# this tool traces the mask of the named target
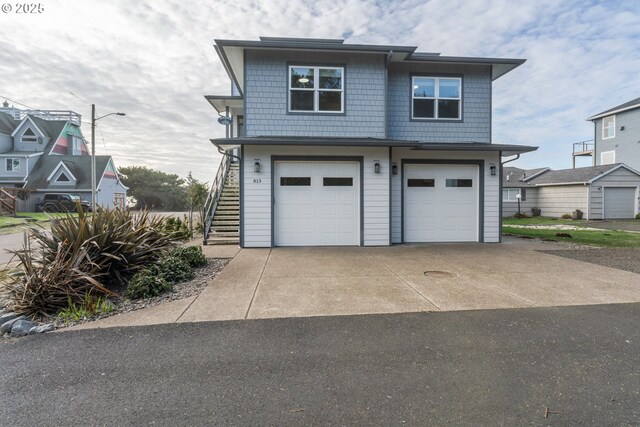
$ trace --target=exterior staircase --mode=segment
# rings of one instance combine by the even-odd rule
[[[229,158],[224,158],[221,165],[222,171],[218,176],[211,189],[208,207],[207,219],[205,223],[204,244],[212,245],[235,244],[239,244],[239,167],[238,163],[231,163]]]
[[[0,216],[16,216],[16,196],[12,193],[14,189],[2,188],[0,186]]]

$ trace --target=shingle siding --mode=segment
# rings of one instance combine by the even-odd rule
[[[624,163],[636,170],[640,170],[640,108],[631,110],[616,114],[615,133],[615,137],[610,139],[602,140],[602,128],[603,118],[595,120],[595,135],[596,141],[594,153],[596,166],[601,164],[601,153],[605,151],[615,151],[615,163]],[[624,126],[624,130],[620,130],[620,126]]]
[[[247,136],[311,136],[334,137],[364,137],[385,138],[385,74],[384,55],[356,55],[317,53],[259,51],[249,50],[246,52],[245,127]],[[345,89],[345,103],[344,114],[322,113],[288,113],[288,65],[332,65],[345,67],[344,85]]]
[[[389,69],[388,86],[388,136],[393,139],[414,140],[433,142],[480,142],[487,143],[491,142],[491,69],[487,66],[476,66],[430,65],[412,63],[410,64],[392,64]],[[462,121],[411,120],[411,75],[421,75],[430,76],[447,75],[462,76]]]

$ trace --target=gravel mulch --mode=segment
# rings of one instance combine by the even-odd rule
[[[231,260],[227,259],[207,259],[207,265],[194,270],[195,278],[187,282],[175,284],[172,292],[163,294],[152,298],[136,300],[130,300],[123,297],[113,297],[109,299],[115,304],[113,310],[109,313],[87,318],[75,322],[65,323],[61,318],[53,318],[39,319],[43,322],[54,323],[56,329],[72,326],[116,315],[130,312],[154,306],[173,301],[198,295],[227,264]]]
[[[627,271],[640,274],[640,249],[630,248],[603,248],[599,249],[550,250],[543,250],[539,252],[560,256],[576,260]]]

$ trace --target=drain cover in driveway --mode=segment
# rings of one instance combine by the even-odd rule
[[[424,275],[428,277],[447,278],[456,277],[456,274],[450,272],[437,270],[428,270],[423,273]]]

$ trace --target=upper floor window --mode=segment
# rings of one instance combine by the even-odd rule
[[[7,158],[5,168],[7,172],[15,172],[20,171],[21,159],[19,158]]]
[[[615,115],[611,116],[610,116],[603,118],[602,125],[602,139],[607,139],[614,138],[615,136]]]
[[[457,120],[461,119],[461,106],[462,102],[461,95],[462,78],[442,77],[414,76],[412,79],[412,118],[417,119],[450,119]]]
[[[83,139],[80,137],[76,136],[72,136],[73,146],[74,153],[75,152],[82,152],[83,144]]]
[[[24,132],[20,140],[24,143],[37,143],[38,141],[38,137],[30,127],[28,127]]]
[[[323,67],[289,66],[289,112],[308,112],[341,113],[344,111],[344,67]]]

